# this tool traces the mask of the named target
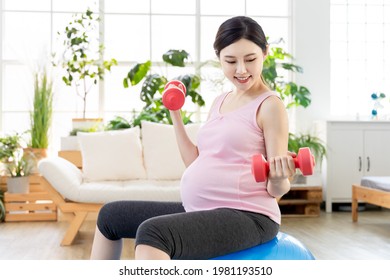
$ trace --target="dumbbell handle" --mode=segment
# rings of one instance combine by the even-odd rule
[[[298,153],[297,157],[293,158],[294,162],[295,168],[299,168],[304,176],[312,175],[314,171],[315,161],[314,157],[311,153],[310,148],[301,148]],[[255,178],[256,182],[263,182],[267,179],[269,171],[269,163],[265,159],[263,155],[259,154],[253,156],[252,161],[252,173]]]
[[[298,169],[300,168],[300,164],[297,158],[293,158],[294,164],[296,169],[297,167]],[[269,164],[264,158],[265,163],[265,167],[267,171],[268,174],[269,172],[269,168],[270,170],[269,165]]]

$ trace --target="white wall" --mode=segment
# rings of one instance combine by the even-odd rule
[[[311,92],[311,97],[312,103],[307,109],[297,108],[296,113],[296,132],[313,132],[319,129],[316,125],[316,121],[322,121],[330,118],[330,0],[293,0],[293,19],[292,26],[295,63],[303,67],[304,74],[296,74],[296,83],[307,87]],[[322,134],[322,130],[318,133]]]

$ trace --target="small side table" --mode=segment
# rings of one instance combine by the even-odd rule
[[[300,217],[316,217],[320,215],[320,205],[323,201],[322,196],[322,186],[292,186],[289,192],[281,198],[282,199],[278,202],[281,210],[282,216],[286,216],[293,217],[293,216]]]
[[[5,208],[6,210],[5,222],[26,221],[57,221],[57,208],[51,199],[48,193],[44,191],[40,184],[41,176],[37,174],[38,175],[30,175],[30,193],[11,193],[5,192],[4,195]]]

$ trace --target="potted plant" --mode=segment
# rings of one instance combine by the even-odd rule
[[[125,118],[121,116],[116,116],[114,119],[110,120],[106,127],[106,130],[119,130],[131,128],[132,126],[131,122]]]
[[[7,191],[11,193],[27,193],[29,189],[29,176],[33,167],[32,156],[28,156],[24,153],[20,143],[22,137],[18,134],[10,135],[0,138],[0,161],[4,164],[5,168],[4,173],[8,176],[7,181]]]
[[[26,153],[30,153],[33,154],[36,161],[47,156],[47,149],[49,145],[49,131],[52,121],[53,88],[52,82],[49,78],[46,69],[42,71],[36,71],[34,74],[34,89],[33,108],[30,114],[30,122],[31,126],[30,131],[30,139],[27,150],[25,149]]]
[[[289,133],[288,150],[293,152],[298,153],[299,149],[304,147],[308,147],[311,151],[314,157],[317,166],[321,166],[323,160],[326,155],[326,147],[324,142],[318,137],[308,134],[297,134]],[[306,178],[301,175],[300,172],[297,172],[292,181],[294,183],[305,183]]]
[[[63,82],[68,86],[73,86],[77,94],[82,100],[83,105],[82,114],[82,120],[74,118],[74,123],[78,123],[72,127],[81,129],[86,128],[80,121],[86,120],[87,98],[93,86],[96,86],[99,80],[103,80],[106,70],[110,71],[112,66],[117,64],[116,59],[106,60],[102,59],[103,55],[104,45],[99,42],[99,22],[100,18],[89,9],[83,13],[74,15],[72,20],[59,35],[61,35],[65,38],[63,42],[64,50],[60,59],[62,67],[66,69],[66,74],[62,78]],[[94,125],[102,119],[89,119]]]
[[[140,126],[142,120],[146,120],[160,123],[173,124],[168,109],[163,106],[162,99],[162,94],[164,87],[168,81],[167,77],[161,74],[151,72],[151,61],[147,61],[143,63],[139,63],[132,67],[123,81],[123,84],[126,89],[130,85],[134,86],[140,82],[143,81],[140,97],[145,104],[142,111],[137,115],[133,117],[132,126]],[[205,103],[202,97],[197,91],[200,85],[201,78],[195,74],[187,74],[172,78],[181,81],[185,85],[187,90],[186,95],[191,98],[191,101],[199,106],[204,106]],[[185,66],[190,54],[183,50],[170,50],[162,55],[163,61],[168,65],[178,67],[185,67]],[[191,122],[191,113],[182,110],[182,117],[184,124]],[[123,120],[117,119],[112,122],[112,124],[119,121],[123,122]]]
[[[270,87],[273,90],[279,93],[281,98],[285,103],[287,108],[296,107],[301,106],[305,108],[310,105],[311,101],[310,96],[310,91],[306,87],[297,85],[297,84],[291,81],[286,81],[280,70],[296,73],[303,73],[303,68],[291,62],[293,60],[293,56],[280,47],[271,46],[264,63],[262,74],[265,81]]]

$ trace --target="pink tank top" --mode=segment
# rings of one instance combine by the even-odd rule
[[[274,92],[268,92],[261,95],[254,100],[235,110],[224,114],[220,114],[220,107],[228,93],[220,95],[211,109],[209,119],[200,129],[197,140],[199,156],[184,172],[181,182],[181,199],[187,212],[220,208],[231,208],[260,213],[269,217],[280,225],[281,218],[280,210],[275,198],[271,197],[266,189],[266,182],[257,183],[251,173],[251,160],[253,155],[259,153],[266,154],[263,131],[257,126],[256,115],[258,110],[263,101],[270,96],[279,96]]]

